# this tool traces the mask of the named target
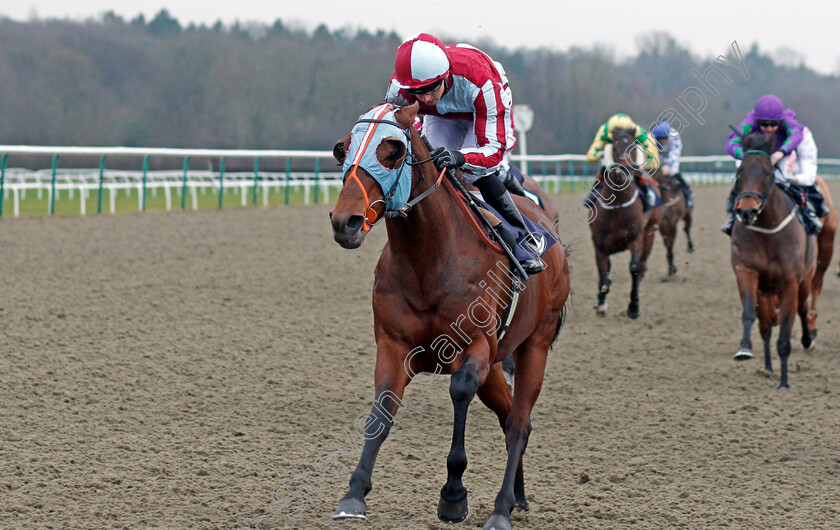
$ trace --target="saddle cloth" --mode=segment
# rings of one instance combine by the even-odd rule
[[[534,257],[525,246],[520,244],[525,234],[508,223],[501,214],[484,201],[480,193],[476,190],[470,192],[478,205],[491,213],[500,221],[501,225],[514,234],[517,244],[512,250],[515,258],[520,261],[534,259],[541,256],[554,244],[558,242],[558,238],[553,232],[538,224],[533,222],[524,215],[522,217],[526,225],[536,239],[537,247],[539,255]]]

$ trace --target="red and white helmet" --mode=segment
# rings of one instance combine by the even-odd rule
[[[420,33],[404,41],[398,48],[395,59],[395,81],[400,88],[409,89],[417,89],[435,82],[443,78],[449,73],[450,65],[444,44],[437,38],[427,33]]]

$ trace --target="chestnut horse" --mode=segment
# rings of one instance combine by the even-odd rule
[[[333,515],[334,519],[366,517],[365,495],[372,489],[371,475],[376,457],[389,432],[409,381],[422,372],[451,375],[449,393],[455,409],[451,449],[447,459],[448,478],[441,492],[436,514],[443,522],[462,522],[470,511],[462,478],[468,462],[464,447],[467,410],[475,395],[496,414],[506,439],[507,459],[503,481],[485,528],[511,528],[510,516],[514,508],[527,509],[522,461],[531,428],[530,414],[541,389],[549,348],[559,332],[570,287],[568,265],[564,249],[559,243],[550,247],[542,257],[548,268],[523,282],[517,309],[505,337],[497,344],[497,329],[517,279],[510,271],[507,260],[487,245],[473,228],[470,218],[459,210],[458,199],[449,189],[435,191],[439,178],[426,143],[412,126],[418,109],[416,104],[398,109],[386,104],[371,110],[333,150],[338,160],[345,164],[345,184],[330,215],[334,238],[343,248],[359,248],[372,224],[384,216],[388,239],[376,266],[373,293],[374,332],[376,344],[375,400],[364,431],[365,442],[357,468],[351,475],[349,489]],[[542,210],[528,199],[514,198],[525,215],[545,226],[552,226]],[[501,361],[512,355],[517,365],[513,397],[503,374]],[[401,178],[408,178],[409,208],[394,200]],[[400,173],[396,183],[372,176],[383,172],[383,168]]]
[[[811,349],[817,334],[816,318],[818,297],[823,275],[830,261],[837,221],[828,191],[820,178],[821,189],[832,211],[819,237],[807,234],[800,222],[794,222],[797,207],[775,184],[774,167],[770,159],[773,148],[773,139],[758,132],[746,136],[742,142],[745,150],[743,161],[736,174],[736,194],[734,206],[737,219],[731,237],[731,263],[736,276],[742,307],[743,334],[739,350],[733,355],[736,360],[752,359],[751,328],[757,317],[764,346],[765,370],[772,372],[770,341],[772,326],[780,324],[777,348],[781,365],[780,388],[788,388],[788,360],[791,350],[791,335],[796,313],[800,316],[803,331],[802,344],[805,349]],[[812,295],[809,312],[808,296]]]
[[[607,309],[606,297],[610,287],[610,255],[626,250],[631,251],[630,270],[632,284],[627,314],[631,319],[640,316],[639,285],[646,270],[646,263],[652,249],[656,228],[661,216],[661,208],[652,208],[644,213],[639,190],[635,183],[635,177],[641,173],[632,163],[638,148],[634,140],[634,130],[616,129],[613,133],[613,149],[617,163],[604,171],[603,184],[598,193],[590,215],[590,228],[599,275],[597,304],[595,308],[600,316],[605,316]]]
[[[662,175],[661,170],[657,169],[651,177],[657,181],[663,203],[659,229],[665,245],[668,264],[668,277],[677,274],[677,268],[674,262],[674,254],[673,249],[678,229],[678,223],[683,220],[683,229],[687,238],[687,251],[690,253],[694,251],[694,247],[690,233],[692,221],[692,208],[688,207],[687,202],[682,190],[680,182],[671,175]]]

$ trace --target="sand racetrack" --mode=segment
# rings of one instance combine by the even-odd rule
[[[409,387],[394,427],[377,460],[366,522],[335,522],[330,519],[360,452],[343,450],[357,417],[368,412],[373,395],[374,348],[370,296],[375,261],[385,239],[384,227],[375,228],[359,251],[345,251],[332,241],[325,205],[307,207],[18,219],[0,221],[0,445],[0,528],[295,528],[448,529],[434,515],[451,438],[452,410],[446,378]],[[531,512],[513,514],[514,528],[837,528],[840,524],[840,309],[840,281],[830,267],[822,299],[818,345],[813,353],[802,352],[796,323],[789,392],[777,390],[778,372],[767,377],[759,359],[737,364],[731,360],[740,338],[740,313],[727,240],[719,231],[725,187],[697,188],[694,255],[686,255],[684,235],[678,238],[678,279],[666,283],[664,249],[659,235],[641,292],[642,316],[634,322],[621,315],[629,295],[628,255],[615,258],[609,316],[599,320],[593,312],[597,278],[588,230],[571,239],[572,291],[567,322],[551,353],[524,465]],[[462,528],[482,528],[503,476],[504,440],[494,415],[475,399],[468,418],[466,484],[473,512]],[[562,213],[581,201],[580,193],[553,196]],[[752,336],[760,352],[757,327]]]

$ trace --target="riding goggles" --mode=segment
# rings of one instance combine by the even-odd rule
[[[411,95],[420,95],[428,93],[433,92],[439,88],[443,81],[444,80],[440,79],[436,81],[427,85],[415,88],[405,89],[406,92]]]

